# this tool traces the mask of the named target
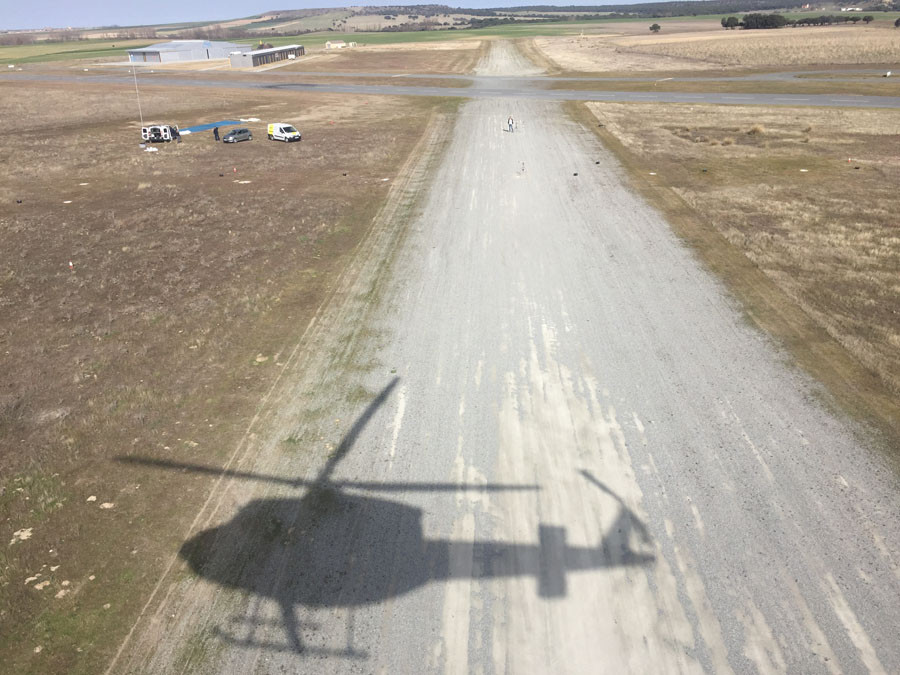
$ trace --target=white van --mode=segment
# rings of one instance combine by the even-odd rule
[[[282,123],[269,123],[267,129],[268,140],[278,140],[287,142],[300,141],[302,136],[299,131],[290,124]]]
[[[173,140],[178,140],[180,136],[177,125],[150,125],[152,126],[142,127],[141,132],[141,136],[143,141],[152,143],[157,142],[169,142]]]

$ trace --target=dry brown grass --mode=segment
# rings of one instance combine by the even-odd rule
[[[318,52],[278,70],[284,72],[308,71],[317,72],[341,72],[454,73],[471,73],[484,52],[483,41],[465,41],[446,43],[404,43]]]
[[[611,33],[603,35],[541,37],[533,39],[535,45],[555,67],[550,72],[603,72],[607,71],[620,72],[643,71],[692,71],[718,68],[718,64],[711,64],[680,58],[648,54],[632,49],[623,49],[615,43],[620,36]]]
[[[607,130],[638,158],[642,167],[657,174],[653,180],[676,191],[704,222],[712,224],[836,340],[898,396],[900,392],[900,237],[896,222],[896,186],[900,180],[900,156],[896,151],[896,138],[900,128],[900,111],[706,106],[590,103]]]
[[[790,96],[815,95],[833,95],[900,96],[900,78],[880,78],[850,77],[832,80],[823,78],[755,79],[722,80],[718,79],[672,80],[653,80],[646,77],[640,80],[620,80],[609,78],[582,80],[563,78],[546,83],[549,89],[592,91],[631,91],[733,94],[782,94]],[[661,72],[655,77],[662,77]]]
[[[9,672],[99,672],[148,591],[146,579],[157,578],[161,559],[179,546],[178,536],[208,489],[209,478],[122,465],[113,458],[134,453],[164,459],[214,464],[234,448],[281,361],[371,223],[393,179],[443,100],[263,92],[142,89],[147,118],[180,124],[255,116],[254,141],[225,147],[205,132],[147,154],[140,149],[133,89],[84,83],[69,85],[0,83],[0,114],[5,126],[0,184],[0,372],[0,631],[0,657]],[[293,121],[304,133],[303,142],[289,145],[266,141],[264,121]],[[9,546],[15,532],[30,528],[32,537]]]
[[[867,26],[842,26],[784,29],[773,31],[722,31],[718,34],[688,35],[652,39],[626,38],[616,41],[621,48],[671,58],[701,61],[718,65],[751,67],[772,65],[791,66],[850,64],[891,64],[900,60],[900,37],[894,28]]]
[[[852,26],[796,28],[767,31],[712,31],[623,36],[614,34],[578,37],[553,37],[536,39],[536,45],[564,71],[588,72],[607,71],[678,71],[707,70],[733,66],[743,67],[872,64],[892,64],[900,60],[900,37],[895,29],[888,26]]]

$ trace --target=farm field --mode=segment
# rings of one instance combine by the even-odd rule
[[[305,16],[289,19],[274,18],[270,15],[265,15],[270,18],[257,19],[248,24],[248,28],[262,36],[268,31],[275,30],[281,32],[297,31],[299,33],[306,31],[325,31],[332,27],[335,23],[346,19],[349,14],[346,10],[338,10],[334,11],[311,11]]]
[[[725,67],[738,68],[820,66],[859,64],[892,64],[900,60],[900,40],[894,27],[884,20],[868,26],[851,26],[784,29],[773,31],[739,31],[709,30],[659,34],[619,35],[609,33],[600,35],[540,37],[535,40],[535,45],[546,58],[550,68],[557,72],[693,71],[714,70]]]
[[[634,38],[620,40],[617,45],[625,49],[633,49],[650,54],[676,58],[695,59],[731,66],[750,66],[777,65],[790,66],[805,65],[888,64],[895,62],[900,56],[900,40],[894,27],[886,22],[870,25],[785,29],[778,31],[722,31],[716,36],[712,34],[700,36],[679,36],[647,42]]]
[[[683,81],[664,79],[672,75],[660,72],[661,79],[648,81],[596,80],[583,81],[575,80],[556,80],[548,83],[550,89],[592,91],[678,92],[693,93],[725,93],[750,95],[759,94],[783,94],[795,97],[806,95],[833,94],[885,96],[900,96],[900,81],[893,78],[859,76],[836,80],[825,78],[798,78],[765,80],[729,81],[711,79],[706,81],[701,80]]]
[[[482,40],[462,40],[453,42],[403,43],[392,45],[381,45],[348,49],[321,51],[300,59],[294,63],[279,69],[280,72],[310,71],[333,72],[416,73],[471,73],[486,48]]]
[[[100,672],[160,569],[163,552],[170,551],[209,488],[212,479],[118,464],[112,458],[134,453],[215,463],[234,448],[300,335],[346,265],[429,123],[453,110],[448,100],[206,90],[141,88],[145,119],[182,125],[253,116],[254,141],[233,145],[215,144],[209,131],[142,152],[133,88],[83,83],[76,85],[1,83],[0,110],[6,129],[0,197],[0,232],[7,254],[0,261],[0,364],[5,376],[0,398],[0,577],[0,656],[10,672]],[[267,142],[264,123],[275,119],[295,123],[305,136],[300,144]]]
[[[265,36],[266,42],[275,46],[300,43],[313,52],[323,48],[328,40],[341,40],[357,42],[360,46],[399,45],[414,43],[429,45],[433,43],[480,41],[486,38],[510,36],[532,36],[542,34],[565,34],[579,31],[577,24],[544,24],[521,26],[503,26],[474,30],[443,31],[383,32],[324,32],[285,36]],[[43,41],[28,45],[14,46],[0,46],[0,65],[56,61],[89,60],[127,60],[127,49],[147,46],[152,43],[180,38],[174,35],[155,39],[128,40],[124,39],[93,39],[64,42]],[[236,38],[234,42],[257,45],[259,38]]]
[[[67,61],[79,59],[108,59],[127,60],[127,49],[139,48],[147,46],[155,41],[146,39],[136,40],[105,40],[84,40],[65,42],[41,42],[27,45],[13,46],[0,46],[0,65],[34,63],[54,61]]]
[[[608,135],[615,139],[651,195],[664,186],[673,190],[701,222],[708,223],[777,285],[797,305],[873,374],[896,396],[900,393],[900,290],[895,273],[900,267],[900,249],[894,214],[894,186],[900,178],[900,161],[890,141],[900,130],[900,113],[893,110],[846,110],[744,106],[620,104],[588,104]],[[800,361],[815,370],[817,357],[814,347],[800,339],[797,344]],[[678,206],[661,200],[664,209],[677,213]]]
[[[338,40],[353,41],[363,46],[409,43],[425,43],[472,39],[533,37],[544,35],[564,35],[577,34],[582,31],[603,30],[603,24],[578,22],[540,23],[535,22],[521,25],[500,25],[487,28],[449,31],[377,32],[343,32],[312,33],[299,36],[280,36],[267,38],[267,42],[276,45],[290,44],[299,41],[306,46],[317,47],[323,46],[327,40]],[[248,40],[236,40],[241,43]]]
[[[197,22],[138,26],[122,29],[140,33],[156,30],[159,37],[136,40],[108,38],[109,29],[86,30],[84,36],[91,39],[66,42],[47,42],[41,37],[39,43],[18,47],[0,46],[0,63],[125,57],[125,47],[145,46],[153,42],[184,37],[187,31],[238,28],[254,31],[259,37],[234,39],[238,42],[255,44],[261,38],[276,46],[298,42],[314,49],[333,39],[341,39],[367,45],[464,40],[468,38],[549,38],[541,47],[562,69],[585,70],[585,57],[601,71],[609,47],[618,48],[620,57],[627,53],[637,60],[635,67],[655,69],[695,69],[704,67],[697,60],[717,59],[722,63],[730,63],[729,59],[750,59],[761,50],[753,45],[734,50],[734,42],[748,39],[752,42],[774,37],[755,31],[723,31],[719,23],[722,15],[703,15],[649,19],[617,18],[542,22],[538,20],[478,29],[441,30],[398,32],[377,32],[385,27],[409,21],[435,20],[439,22],[451,22],[472,17],[467,14],[453,14],[411,19],[409,15],[392,15],[390,20],[381,15],[352,16],[344,10],[326,11],[311,10],[303,15],[253,17],[215,22]],[[811,47],[801,41],[798,53],[792,44],[769,56],[757,56],[759,63],[806,63],[812,54],[819,54],[823,47],[844,55],[836,62],[875,63],[880,61],[866,61],[891,49],[891,43],[884,45],[889,32],[875,38],[875,44],[864,45],[857,55],[843,37],[824,39],[819,33],[892,28],[899,12],[877,12],[871,26],[837,26],[829,28],[802,28],[789,31],[806,34],[815,33]],[[709,33],[713,43],[700,50],[696,45],[687,49],[682,45],[684,33]],[[817,16],[822,12],[785,13],[792,19]],[[660,35],[648,35],[648,27],[653,21],[663,26]],[[610,42],[629,36],[639,37],[639,45]],[[272,30],[280,32],[296,30],[296,35],[265,35]],[[559,38],[588,38],[587,43],[563,41]],[[652,54],[656,59],[640,59],[641,54]],[[787,30],[777,31],[779,43]],[[526,10],[516,14],[526,17],[532,13]],[[667,63],[653,66],[661,58]],[[686,41],[695,42],[696,38],[688,36]],[[741,65],[754,65],[750,62],[739,61]]]

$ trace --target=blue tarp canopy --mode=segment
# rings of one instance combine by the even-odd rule
[[[225,120],[206,124],[202,124],[189,127],[181,128],[178,130],[182,133],[186,132],[195,133],[212,129],[216,127],[239,125],[242,122],[231,120]]]

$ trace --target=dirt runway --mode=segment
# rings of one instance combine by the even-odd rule
[[[655,212],[629,190],[620,168],[592,134],[568,119],[555,102],[478,100],[465,103],[454,126],[426,197],[417,203],[416,168],[395,196],[412,212],[405,231],[402,211],[387,212],[359,257],[360,262],[307,335],[241,455],[204,512],[112,672],[610,673],[715,672],[891,673],[900,671],[896,628],[900,623],[900,490],[895,476],[859,429],[824,408],[817,385],[790,367],[785,354],[743,319],[740,310]],[[481,73],[525,75],[527,68],[507,43],[498,43]],[[350,360],[350,376],[335,375]]]

